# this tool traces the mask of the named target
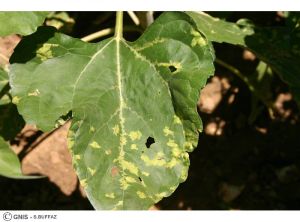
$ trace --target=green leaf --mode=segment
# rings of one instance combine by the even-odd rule
[[[16,107],[16,105],[9,102],[10,103],[0,105],[0,114],[1,112],[0,119],[0,136],[2,136],[5,140],[9,140],[14,139],[17,134],[22,130],[25,124],[24,120],[23,120],[22,116],[20,116]]]
[[[0,114],[1,112],[0,119],[0,136],[1,136],[6,140],[10,140],[14,138],[21,131],[25,124],[24,120],[23,119],[19,114],[15,105],[11,103],[11,97],[9,93],[8,92],[9,88],[8,81],[8,76],[6,72],[0,68]]]
[[[9,88],[8,79],[8,75],[6,71],[4,71],[1,67],[0,69],[0,105],[6,104],[10,102],[10,98],[7,95]]]
[[[224,20],[218,19],[220,18],[215,18],[203,12],[185,12],[192,18],[198,29],[201,32],[206,36],[208,40],[221,43],[223,42],[232,44],[245,45],[245,37],[253,34],[254,32],[253,28],[249,25],[228,22]]]
[[[0,175],[3,176],[16,179],[28,179],[41,178],[38,176],[31,176],[23,175],[21,169],[21,165],[17,155],[15,153],[5,141],[0,137]]]
[[[290,29],[299,28],[300,26],[300,13],[298,12],[283,12],[284,14],[285,19],[286,17],[286,21],[285,21],[288,27],[292,28]]]
[[[188,12],[187,13],[194,21],[199,31],[203,33],[209,40],[221,43],[222,42],[233,44],[240,45],[249,49],[256,54],[257,57],[272,67],[272,68],[280,77],[283,81],[287,83],[292,91],[297,102],[300,103],[300,95],[296,94],[300,91],[300,71],[299,67],[300,55],[300,26],[297,24],[299,15],[295,16],[294,22],[295,26],[288,25],[287,27],[256,27],[245,20],[240,20],[236,23],[224,21],[204,13]]]
[[[247,47],[251,50],[262,60],[272,67],[272,68],[279,76],[284,82],[288,84],[290,88],[296,88],[300,89],[300,71],[299,67],[300,55],[300,28],[294,30],[290,33],[289,28],[281,27],[275,28],[263,28],[261,29],[257,28],[256,34],[253,36],[247,37],[246,40]]]
[[[36,31],[37,27],[41,25],[44,21],[49,12],[0,12],[0,36],[6,36],[12,34],[28,35]]]
[[[8,83],[8,76],[6,72],[1,68],[0,69],[0,92],[2,92],[5,88]]]
[[[165,37],[159,49],[154,45],[148,49],[141,49],[143,39],[132,44],[118,38],[111,38],[96,44],[88,43],[57,33],[53,29],[42,27],[34,34],[23,39],[16,49],[11,61],[15,63],[10,67],[10,82],[12,89],[13,100],[26,121],[34,124],[46,131],[51,130],[59,117],[71,111],[73,115],[72,125],[69,134],[69,146],[72,153],[74,166],[91,202],[96,209],[146,209],[163,198],[170,195],[187,176],[189,163],[189,158],[185,147],[190,141],[186,140],[183,124],[180,118],[185,118],[185,112],[179,117],[180,109],[193,109],[192,113],[196,113],[196,94],[205,83],[207,77],[212,74],[212,66],[213,58],[210,46],[206,44],[199,45],[198,51],[203,53],[198,56],[191,44],[194,36],[187,38],[186,43],[176,36],[165,34],[157,37]],[[180,66],[177,73],[173,73],[157,63],[173,62]],[[189,94],[194,100],[194,105],[182,99]],[[197,68],[201,82],[194,83]],[[157,54],[158,60],[154,62],[150,52]],[[187,35],[191,35],[191,25],[184,23],[189,27]],[[176,83],[182,77],[183,87]],[[178,37],[184,35],[178,31]],[[145,34],[144,38],[153,36]],[[175,51],[178,57],[172,56]],[[204,58],[203,65],[199,60]],[[195,46],[200,42],[194,41]]]
[[[169,12],[161,15],[145,32],[134,44],[135,49],[144,55],[154,64],[161,75],[168,84],[172,95],[172,99],[176,114],[183,123],[187,144],[186,142],[185,147],[188,151],[192,151],[197,145],[199,132],[201,132],[203,127],[197,111],[196,102],[198,100],[200,91],[206,84],[207,79],[214,73],[214,64],[213,66],[214,54],[213,49],[209,42],[190,24],[190,18],[183,13],[179,12]]]
[[[23,119],[19,114],[15,105],[11,103],[11,100],[7,92],[9,88],[8,83],[8,76],[6,72],[0,68],[0,89],[1,93],[0,102],[0,114],[1,112],[0,119],[0,175],[11,178],[21,179],[25,179],[40,178],[35,176],[27,176],[22,174],[21,169],[21,165],[19,160],[17,156],[5,140],[9,140],[14,138],[21,130],[24,126],[25,123]]]
[[[65,33],[69,33],[72,31],[74,24],[75,26],[75,21],[72,17],[71,18],[67,12],[53,12],[49,14],[48,13],[45,24],[49,26],[53,26],[54,27],[61,32]]]

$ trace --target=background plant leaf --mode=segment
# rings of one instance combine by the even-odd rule
[[[188,15],[192,18],[198,29],[201,32],[211,41],[222,43],[222,42],[239,45],[247,48],[253,52],[260,59],[269,65],[282,80],[289,85],[291,90],[294,94],[295,100],[300,103],[299,99],[300,95],[296,94],[300,91],[300,71],[299,67],[300,55],[300,26],[298,25],[298,14],[293,14],[294,19],[290,19],[295,22],[290,25],[291,21],[287,26],[265,27],[257,27],[245,20],[240,20],[236,23],[229,22],[215,18],[205,13],[187,12]]]
[[[44,21],[49,12],[0,12],[0,36],[6,36],[12,34],[27,35],[32,33],[36,31],[37,27],[41,25]]]
[[[29,179],[40,178],[40,176],[33,176],[23,175],[21,169],[21,165],[17,155],[15,153],[10,147],[8,143],[3,140],[4,139],[0,137],[0,175],[3,176],[15,179]]]
[[[75,24],[75,20],[71,17],[69,15],[67,12],[52,12],[47,15],[47,16],[45,24],[48,26],[52,26],[56,28],[58,30],[63,33],[70,33],[72,30]]]
[[[21,169],[21,164],[18,157],[15,153],[10,147],[7,141],[15,138],[15,137],[21,130],[24,127],[25,123],[23,119],[19,114],[15,105],[11,101],[11,97],[8,91],[9,91],[8,79],[8,75],[6,71],[0,68],[0,175],[11,178],[20,179],[26,179],[41,178],[38,176],[31,176],[23,175]]]
[[[21,131],[25,124],[25,123],[23,119],[19,114],[16,107],[11,101],[11,97],[8,91],[9,89],[8,80],[8,76],[6,72],[2,69],[0,67],[0,114],[1,112],[0,119],[0,136],[2,136],[5,140],[9,140],[14,139],[17,134]]]
[[[200,32],[206,36],[208,40],[215,42],[222,43],[227,43],[241,45],[245,46],[245,37],[254,34],[253,26],[229,22],[218,18],[213,17],[203,12],[186,12],[186,14],[190,16]]]
[[[6,72],[1,68],[0,69],[0,92],[2,92],[8,83],[8,76]]]

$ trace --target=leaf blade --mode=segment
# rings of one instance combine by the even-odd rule
[[[74,166],[82,185],[85,189],[90,200],[96,209],[147,209],[153,204],[172,193],[180,183],[186,179],[188,173],[189,157],[184,147],[186,140],[182,123],[177,117],[175,111],[171,93],[172,89],[160,73],[157,66],[143,53],[137,49],[137,43],[128,43],[124,40],[112,38],[96,44],[86,43],[52,31],[48,28],[39,28],[37,32],[31,36],[25,37],[16,49],[11,61],[15,63],[10,68],[10,80],[13,98],[17,98],[17,107],[27,121],[36,124],[44,130],[51,130],[60,116],[72,110],[73,119],[68,138],[69,148],[72,154]],[[194,60],[198,61],[198,55],[184,43],[169,38],[166,42],[170,44],[177,44],[192,55]],[[212,65],[212,57],[207,58]],[[196,114],[196,101],[194,101],[195,112]]]
[[[37,176],[32,176],[24,175],[21,170],[21,165],[19,160],[17,156],[14,152],[4,140],[0,136],[0,175],[3,176],[14,179],[28,179],[41,178]]]
[[[202,123],[198,113],[196,105],[199,97],[200,91],[205,85],[208,78],[213,75],[214,71],[214,64],[213,66],[214,54],[211,44],[190,24],[190,19],[184,13],[176,12],[168,12],[161,15],[134,44],[136,48],[150,60],[154,63],[161,75],[169,85],[176,114],[183,123],[187,142],[186,147],[187,151],[191,151],[197,146],[198,140],[198,135],[202,130]],[[175,70],[167,70],[171,68]]]
[[[44,20],[49,13],[47,12],[0,12],[0,36],[5,36],[13,34],[27,35],[32,33],[35,32],[37,27],[42,24]]]

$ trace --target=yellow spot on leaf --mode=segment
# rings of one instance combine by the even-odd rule
[[[129,134],[129,136],[132,141],[139,140],[140,139],[142,135],[140,131],[131,131]]]
[[[110,155],[111,154],[111,150],[109,149],[110,150],[106,150],[105,153],[106,155]]]
[[[167,193],[166,192],[162,192],[155,195],[158,199],[161,199],[165,197],[166,195],[167,197]]]
[[[95,141],[93,141],[93,142],[89,144],[92,148],[96,149],[100,149],[102,147]]]
[[[182,68],[182,66],[180,62],[175,62],[171,61],[168,63],[156,63],[157,66],[161,66],[166,67],[174,66],[176,69],[177,70],[171,73],[174,74],[181,70]]]
[[[173,123],[176,124],[180,124],[181,126],[182,123],[179,117],[175,115],[174,116]]]
[[[75,160],[80,160],[81,158],[81,156],[79,155],[75,155],[74,158],[75,156]]]
[[[181,172],[181,176],[180,177],[183,181],[186,180],[186,179],[188,175],[188,172],[184,167]]]
[[[136,144],[132,144],[131,147],[132,150],[138,150],[137,145]]]
[[[125,151],[123,150],[121,150],[119,154],[119,160],[123,160],[125,155]]]
[[[166,40],[162,38],[158,39],[160,38],[155,38],[154,40],[150,42],[146,42],[142,47],[136,49],[137,51],[144,50],[146,48],[153,46],[153,45],[165,42]]]
[[[157,155],[154,159],[150,159],[147,155],[143,154],[142,153],[141,158],[145,163],[146,165],[151,166],[164,166],[166,163],[167,162],[163,159],[158,158]]]
[[[12,100],[12,103],[17,104],[18,104],[21,99],[20,97],[16,96],[14,96]]]
[[[184,152],[181,154],[183,159],[185,160],[189,160],[189,154],[186,152]]]
[[[61,125],[65,124],[66,121],[62,119],[60,119],[57,121],[59,125]]]
[[[88,167],[87,170],[88,168],[89,173],[93,176],[96,172],[96,170]]]
[[[67,141],[67,145],[70,150],[74,145],[74,141],[73,138],[69,138],[68,136]]]
[[[163,130],[165,136],[170,136],[170,135],[174,136],[174,132],[169,129],[170,128],[166,126]]]
[[[81,181],[80,179],[80,184],[84,189],[87,185],[87,180],[86,179],[82,179]]]
[[[112,128],[113,132],[114,135],[118,135],[120,131],[119,125],[116,125]]]
[[[118,201],[118,202],[114,207],[112,210],[117,210],[118,208],[119,207],[123,205],[123,201]]]
[[[141,182],[141,183],[143,187],[146,187],[146,185],[144,181]]]
[[[165,156],[163,152],[159,151],[161,152],[159,152],[156,154],[156,158],[159,159],[163,158]]]
[[[142,174],[148,177],[149,175],[149,173],[144,171],[143,170]]]
[[[191,46],[193,47],[197,45],[201,46],[205,46],[207,45],[207,41],[204,38],[200,33],[193,29],[192,28],[191,34],[195,37],[192,39]]]
[[[113,193],[108,193],[104,195],[106,196],[105,197],[113,199],[115,198],[115,194]]]
[[[176,186],[172,186],[171,188],[170,186],[170,191],[172,192],[176,190],[177,187]]]
[[[122,206],[123,205],[123,201],[118,201],[118,203],[114,206]]]
[[[174,140],[170,139],[169,140],[167,143],[167,147],[168,146],[172,148],[178,148],[178,144],[176,144]]]
[[[128,170],[129,172],[133,174],[138,175],[138,169],[136,165],[123,159],[121,159],[120,162],[121,165],[124,170]]]
[[[139,198],[143,199],[147,198],[146,197],[145,193],[141,192],[142,191],[138,191],[136,192],[139,197]]]
[[[178,158],[179,156],[180,158],[181,150],[178,148],[176,147],[172,149],[172,154],[173,156]]]
[[[95,133],[95,128],[92,126],[90,126],[89,132],[93,133],[94,131]]]
[[[39,58],[43,61],[44,61],[48,59],[53,58],[53,56],[51,48],[53,47],[57,47],[58,45],[59,44],[54,44],[46,43],[42,45],[43,46],[39,48],[36,53],[37,57]]]
[[[38,89],[35,89],[35,91],[31,92],[28,93],[28,96],[38,96],[40,93]]]
[[[193,144],[190,142],[185,142],[184,144],[184,148],[189,151],[191,151],[193,148]]]
[[[123,205],[123,201],[117,201],[119,202],[115,205],[118,206],[122,206]]]
[[[123,135],[120,137],[120,142],[121,146],[122,146],[126,145],[127,141],[126,137]]]
[[[69,130],[68,133],[68,137],[73,137],[75,133],[73,132],[75,131]]]
[[[124,179],[126,178],[122,178],[118,181],[120,181],[120,186],[122,190],[126,190],[128,187],[129,186],[126,180]]]
[[[177,165],[178,162],[177,162],[176,158],[172,158],[171,161],[166,164],[167,168],[172,168],[176,165]]]
[[[126,176],[125,179],[128,183],[133,183],[137,182],[136,179],[132,178],[134,177]]]

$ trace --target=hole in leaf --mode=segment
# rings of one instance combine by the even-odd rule
[[[141,177],[138,177],[140,182],[142,182],[142,181]]]
[[[151,145],[155,143],[155,141],[153,137],[148,137],[146,143],[145,144],[147,148],[150,148]]]
[[[172,73],[176,71],[178,69],[174,66],[172,65],[168,67],[169,69]]]

